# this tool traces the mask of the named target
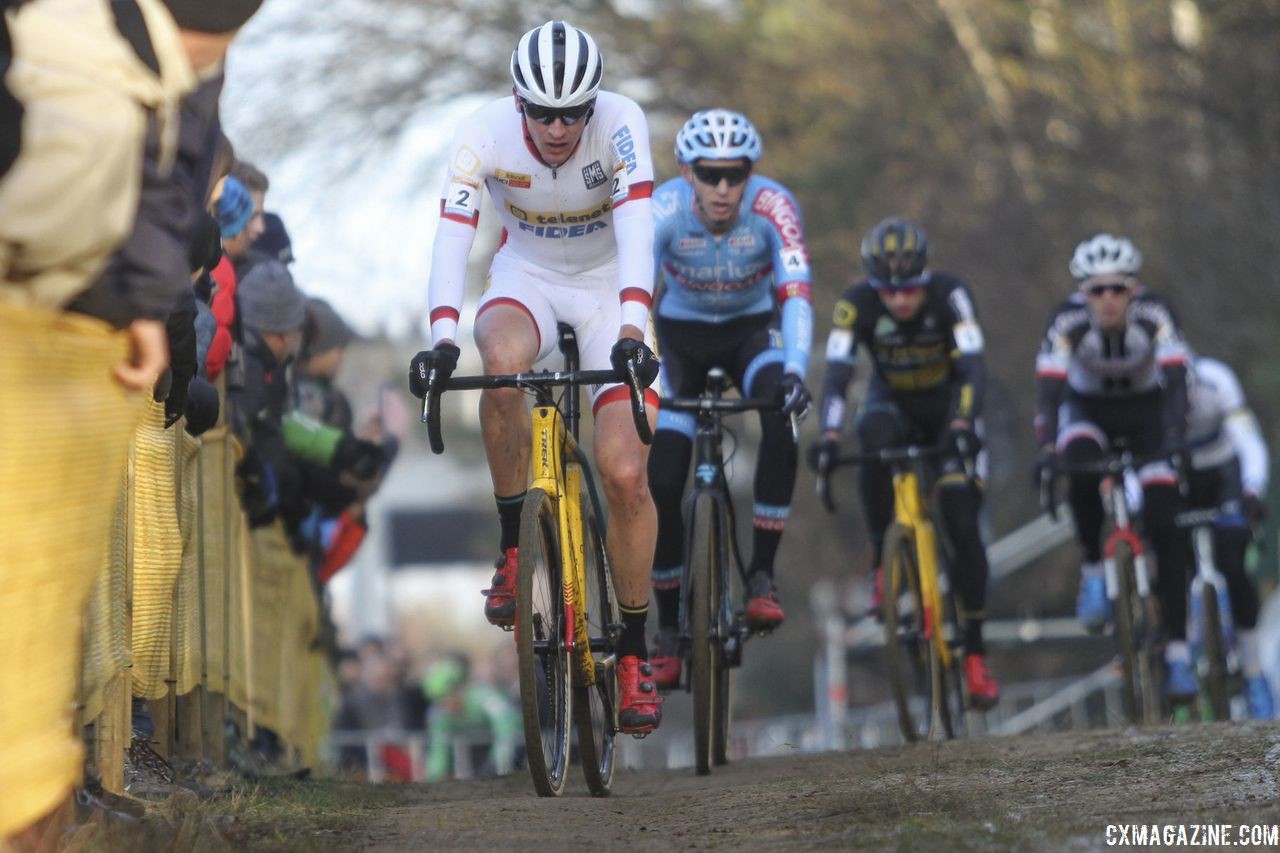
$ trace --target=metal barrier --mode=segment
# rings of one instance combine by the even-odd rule
[[[388,781],[394,776],[387,764],[388,748],[402,751],[409,760],[410,778],[396,780],[420,782],[425,780],[428,737],[425,733],[394,729],[330,731],[325,741],[323,751],[328,767],[342,768],[343,751],[358,749],[362,752],[364,777],[368,782],[378,783]],[[473,779],[478,770],[472,757],[479,748],[489,749],[493,741],[486,732],[458,734],[452,738],[453,764],[453,779]],[[510,772],[514,768],[496,768],[500,776]]]

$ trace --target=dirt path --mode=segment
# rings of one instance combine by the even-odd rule
[[[1280,824],[1280,725],[1215,725],[1019,737],[741,762],[724,768],[709,778],[696,778],[691,772],[627,773],[618,776],[613,798],[591,799],[579,784],[562,800],[537,799],[523,774],[497,781],[401,787],[377,805],[371,802],[333,827],[327,819],[263,837],[244,824],[236,846],[374,850],[500,848],[669,850],[675,848],[855,848],[917,850],[1088,850],[1105,848],[1107,824]]]

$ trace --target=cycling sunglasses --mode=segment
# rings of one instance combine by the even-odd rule
[[[1114,295],[1120,295],[1130,290],[1130,285],[1126,283],[1097,283],[1084,288],[1084,292],[1089,296],[1094,297],[1099,297],[1108,292]]]
[[[726,180],[731,187],[735,187],[745,182],[750,177],[751,171],[750,166],[728,167],[730,168],[714,167],[695,164],[691,167],[695,177],[699,182],[711,186],[718,186],[721,180]]]
[[[540,124],[549,126],[559,119],[566,127],[574,125],[588,117],[594,107],[594,99],[578,106],[563,108],[553,108],[531,103],[527,100],[521,99],[522,110],[527,118]]]
[[[896,295],[900,294],[905,295],[910,295],[915,293],[924,287],[925,279],[921,278],[916,278],[910,279],[896,283],[886,282],[880,279],[872,278],[871,283],[876,290],[887,293]]]

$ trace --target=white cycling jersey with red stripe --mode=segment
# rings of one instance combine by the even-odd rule
[[[506,254],[543,268],[566,283],[596,288],[600,279],[590,273],[616,263],[622,324],[645,327],[653,290],[652,213],[653,168],[645,116],[635,101],[615,93],[601,91],[579,142],[567,161],[553,168],[540,158],[513,96],[492,102],[467,118],[455,137],[441,204],[442,217],[433,251],[429,290],[433,344],[456,336],[458,312],[463,297],[467,258],[480,214],[481,186],[486,186],[504,229],[498,255]]]

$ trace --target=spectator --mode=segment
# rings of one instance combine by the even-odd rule
[[[305,314],[305,300],[285,266],[267,262],[254,269],[239,291],[245,332],[244,387],[236,396],[240,428],[250,444],[239,469],[244,506],[253,527],[270,523],[286,507],[298,508],[301,498],[300,472],[287,450],[284,433],[284,418],[291,406],[287,370],[300,345]],[[227,185],[239,184],[232,178],[228,178]],[[300,515],[292,519],[295,524],[302,519]],[[247,212],[237,216],[247,220]]]
[[[453,764],[455,738],[466,733],[488,735],[489,747],[477,773],[481,776],[501,775],[511,772],[522,726],[521,713],[503,692],[491,685],[470,680],[469,658],[459,652],[453,652],[427,670],[422,689],[431,703],[428,715],[428,752],[426,778],[428,782],[441,781],[457,771]]]
[[[236,260],[243,257],[250,243],[248,227],[253,214],[253,202],[245,186],[232,176],[228,176],[223,182],[214,204],[219,226],[223,256],[211,273],[214,288],[210,296],[210,305],[218,325],[205,365],[206,377],[214,381],[223,371],[239,338],[237,318],[236,297],[239,281],[235,265]]]

